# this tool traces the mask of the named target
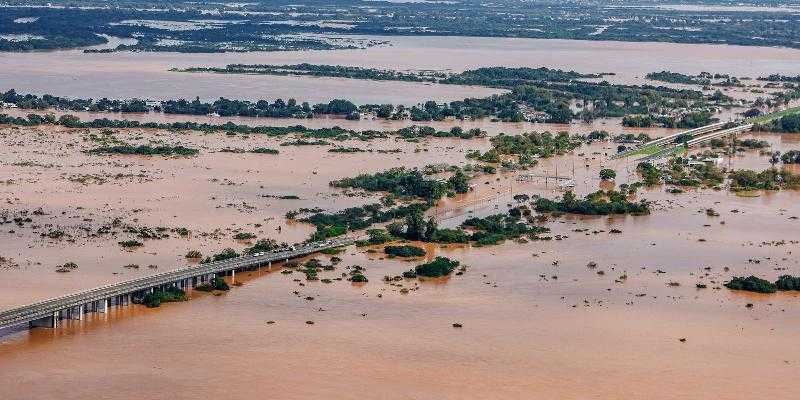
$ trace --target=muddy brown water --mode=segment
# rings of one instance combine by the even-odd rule
[[[651,216],[561,217],[545,224],[566,239],[483,247],[425,245],[428,259],[443,254],[469,266],[465,274],[435,281],[402,280],[395,286],[381,282],[384,275],[397,275],[422,261],[383,258],[379,250],[348,248],[334,271],[319,272],[322,278],[338,278],[353,265],[366,267],[367,285],[297,281],[301,273],[280,274],[281,267],[237,274],[241,285],[220,296],[191,292],[191,300],[150,310],[139,306],[113,309],[108,315],[90,314],[85,321],[66,321],[59,329],[10,332],[0,338],[0,381],[9,399],[102,397],[121,400],[136,396],[191,398],[199,396],[307,398],[477,398],[653,399],[708,398],[748,399],[757,395],[789,400],[800,366],[798,294],[750,295],[717,288],[731,276],[755,274],[772,279],[783,273],[800,274],[798,240],[798,191],[757,193],[757,197],[736,196],[725,191],[693,190],[675,196],[656,186],[637,195],[657,202]],[[25,128],[1,127],[0,138],[5,149],[0,165],[0,209],[11,214],[41,208],[47,215],[31,217],[33,223],[0,225],[0,254],[19,265],[2,268],[1,309],[152,272],[146,265],[155,263],[160,271],[185,264],[183,256],[191,248],[209,254],[226,247],[242,249],[247,245],[231,238],[236,229],[287,242],[305,239],[312,230],[307,224],[285,222],[286,211],[313,206],[334,210],[375,201],[378,196],[348,197],[327,185],[330,180],[396,166],[419,167],[434,163],[464,164],[467,149],[488,149],[488,140],[430,139],[418,144],[395,140],[343,143],[364,148],[403,150],[398,154],[363,153],[335,154],[320,146],[280,147],[281,138],[136,130],[119,131],[113,136],[126,142],[183,144],[202,150],[193,158],[94,156],[81,152],[94,146],[88,131],[49,127]],[[558,197],[562,192],[540,181],[521,183],[511,173],[476,178],[474,193],[441,202],[440,209],[462,208],[441,221],[442,226],[455,226],[468,216],[505,212],[514,192]],[[580,195],[598,189],[601,165],[618,171],[617,185],[635,179],[633,161],[608,159],[616,145],[598,142],[561,157],[541,161],[533,172],[574,176]],[[192,235],[145,241],[143,247],[127,252],[116,243],[131,236],[121,232],[115,237],[89,237],[81,228],[93,231],[116,218],[134,226],[187,227]],[[767,168],[767,158],[751,150],[730,160],[732,168]],[[796,135],[754,134],[782,151],[800,148]],[[222,153],[221,148],[279,148],[280,155]],[[80,268],[68,273],[55,273],[55,265],[74,260]],[[39,234],[60,228],[74,239],[48,239]],[[296,194],[301,200],[282,200],[263,196]],[[718,210],[720,217],[706,217],[706,208]],[[473,200],[498,195],[496,199],[476,204]],[[140,269],[122,268],[135,262]]]
[[[421,37],[375,37],[393,44],[357,50],[230,53],[222,54],[135,53],[87,54],[77,51],[37,52],[4,54],[0,59],[0,89],[16,88],[19,92],[88,98],[127,98],[134,97],[159,99],[183,97],[212,100],[221,96],[238,99],[269,99],[293,97],[301,101],[326,102],[334,98],[348,98],[360,104],[375,103],[414,104],[431,98],[439,101],[460,100],[467,97],[484,97],[498,91],[485,88],[397,82],[282,76],[191,74],[169,72],[169,68],[183,68],[193,66],[222,66],[232,63],[261,64],[294,64],[303,62],[407,70],[429,69],[455,72],[487,66],[551,67],[588,73],[613,72],[617,75],[605,78],[613,82],[637,84],[655,83],[644,79],[645,73],[665,70],[693,74],[703,71],[755,78],[774,73],[796,76],[800,51],[793,49],[715,45],[495,38]]]

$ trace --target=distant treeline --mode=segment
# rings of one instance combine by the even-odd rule
[[[508,90],[508,92],[483,98],[472,98],[446,103],[427,101],[411,107],[388,104],[369,104],[359,106],[346,99],[337,99],[313,105],[293,99],[269,101],[265,100],[251,101],[220,98],[212,102],[182,99],[161,101],[150,105],[142,99],[113,100],[71,99],[48,95],[22,95],[10,90],[0,95],[0,101],[28,109],[41,109],[52,108],[87,111],[140,112],[151,110],[173,114],[292,118],[310,118],[316,115],[336,114],[359,120],[364,113],[387,119],[410,119],[414,121],[443,120],[447,118],[464,119],[492,118],[503,121],[529,121],[559,123],[568,123],[577,118],[587,121],[605,117],[621,117],[631,114],[648,114],[673,110],[677,112],[706,110],[709,101],[721,102],[732,100],[718,91],[709,97],[699,91],[647,85],[637,86],[585,81],[580,79],[601,77],[606,74],[589,74],[545,68],[522,68],[486,67],[451,75],[436,82],[450,84],[478,85]],[[281,69],[351,77],[382,76],[385,80],[394,77],[393,72],[376,69],[322,65],[298,64],[286,66],[268,66],[270,70]],[[433,75],[419,75],[427,79]],[[573,111],[572,103],[579,110]]]
[[[129,120],[114,120],[105,118],[88,121],[82,121],[77,117],[69,114],[56,117],[52,114],[41,115],[37,114],[30,114],[25,117],[16,117],[5,114],[0,114],[0,125],[35,126],[47,124],[59,125],[71,128],[107,128],[112,129],[141,128],[175,130],[190,130],[208,132],[222,132],[242,134],[261,134],[271,136],[284,136],[290,134],[299,134],[305,137],[318,138],[327,138],[341,140],[351,139],[366,140],[381,138],[387,138],[391,135],[398,136],[407,139],[415,139],[427,137],[449,137],[467,139],[486,136],[486,132],[476,128],[464,130],[460,127],[454,127],[447,131],[439,131],[431,127],[414,125],[394,131],[381,131],[371,130],[357,131],[338,127],[326,128],[310,128],[300,125],[285,127],[240,125],[230,122],[223,124],[214,124],[190,122],[174,122],[168,123],[144,122]]]
[[[711,80],[707,78],[668,71],[663,71],[659,72],[651,72],[646,75],[647,79],[671,83],[688,84],[703,85],[707,85],[711,83]]]
[[[230,64],[225,67],[193,67],[182,69],[171,69],[176,72],[206,72],[228,74],[256,74],[285,76],[286,75],[299,75],[356,79],[425,82],[433,82],[445,84],[474,85],[503,88],[508,88],[541,81],[564,82],[582,78],[600,78],[608,74],[584,74],[573,71],[565,71],[543,67],[536,68],[522,67],[517,68],[501,67],[485,67],[454,74],[430,71],[408,72],[371,68],[346,66],[302,63],[289,65],[251,64]]]
[[[763,81],[776,82],[791,82],[800,83],[800,75],[794,76],[788,76],[777,74],[772,74],[766,77],[759,77],[758,79]]]
[[[407,73],[396,71],[370,68],[330,65],[319,65],[302,63],[291,65],[249,64],[230,64],[225,67],[193,67],[182,69],[171,69],[176,72],[205,72],[225,74],[251,74],[284,76],[289,75],[297,75],[323,77],[333,77],[355,79],[400,81],[423,82],[435,82],[447,75],[442,73]]]
[[[441,80],[442,83],[480,85],[508,90],[508,92],[483,98],[472,98],[444,103],[429,100],[411,107],[389,104],[368,104],[359,106],[346,99],[337,99],[313,105],[293,99],[269,101],[265,100],[252,101],[221,98],[211,102],[181,99],[149,103],[140,99],[112,100],[72,99],[49,95],[38,96],[29,94],[22,95],[10,90],[0,95],[0,100],[26,109],[41,109],[52,108],[79,111],[142,112],[152,110],[175,114],[292,118],[310,118],[316,115],[336,114],[359,120],[364,113],[387,119],[409,119],[417,121],[490,118],[503,121],[526,121],[560,123],[568,123],[575,119],[587,121],[605,117],[621,117],[631,114],[647,114],[655,112],[691,110],[696,111],[706,109],[709,101],[730,101],[719,92],[707,97],[700,91],[645,85],[640,86],[612,84],[607,82],[589,82],[578,79],[598,77],[604,74],[588,74],[544,68],[521,68],[487,67],[460,73]],[[368,69],[356,69],[361,74],[384,73]]]

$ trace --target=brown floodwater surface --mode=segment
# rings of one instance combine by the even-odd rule
[[[132,98],[164,99],[181,97],[214,100],[221,96],[236,99],[256,99],[295,98],[301,101],[326,102],[334,98],[347,98],[359,104],[376,103],[413,104],[430,99],[441,101],[461,100],[467,97],[484,97],[498,91],[485,88],[399,82],[284,76],[197,74],[169,72],[169,68],[182,68],[194,66],[222,66],[232,63],[257,64],[287,64],[304,63],[344,65],[403,70],[424,70],[457,71],[486,66],[551,67],[588,73],[611,72],[617,75],[604,78],[613,82],[637,84],[654,83],[643,78],[647,73],[665,70],[693,74],[703,71],[755,78],[771,74],[796,75],[800,51],[793,49],[744,46],[533,39],[458,37],[375,37],[392,45],[353,50],[228,53],[221,54],[139,53],[84,54],[80,51],[9,53],[0,57],[0,89],[16,88],[19,92],[88,98]]]
[[[190,291],[191,300],[150,309],[139,306],[113,308],[108,314],[88,314],[84,321],[65,321],[60,328],[13,331],[0,336],[0,383],[5,389],[2,399],[170,398],[391,399],[624,399],[751,398],[792,399],[800,369],[800,296],[794,294],[755,295],[731,292],[720,285],[732,276],[755,274],[771,280],[782,274],[800,274],[798,191],[762,192],[758,197],[739,197],[726,191],[692,190],[676,196],[654,186],[636,195],[655,202],[651,216],[552,217],[544,224],[563,239],[482,247],[424,245],[428,253],[422,260],[385,259],[380,248],[347,248],[335,270],[319,272],[332,283],[306,281],[302,273],[281,274],[282,266],[236,274],[241,285],[219,296]],[[89,155],[83,151],[97,146],[91,136],[103,132],[44,126],[31,128],[0,127],[0,211],[16,217],[28,209],[31,223],[0,225],[0,255],[13,261],[0,266],[0,309],[142,275],[183,265],[188,249],[210,254],[229,246],[239,251],[248,244],[232,238],[237,230],[288,242],[304,240],[313,230],[308,224],[286,222],[285,213],[305,206],[333,210],[378,201],[379,195],[349,196],[327,184],[332,180],[396,166],[419,167],[435,163],[466,164],[465,151],[489,148],[488,140],[428,139],[417,144],[395,139],[340,144],[376,150],[400,149],[401,153],[328,153],[328,146],[279,146],[286,138],[135,129],[114,131],[112,137],[123,142],[181,144],[201,150],[199,156],[188,158]],[[542,181],[518,182],[513,172],[475,178],[474,192],[441,202],[439,209],[458,209],[441,215],[440,226],[454,227],[469,216],[505,213],[517,192],[557,197],[563,193]],[[632,160],[608,160],[617,145],[600,141],[567,155],[543,160],[531,172],[574,176],[579,195],[601,187],[596,173],[603,166],[617,170],[616,185],[637,180]],[[117,228],[117,235],[91,235],[117,217],[125,226],[189,228],[190,236],[142,240],[145,246],[128,251],[116,244],[133,236]],[[382,281],[441,254],[466,264],[466,273],[436,280],[402,280],[389,284]],[[729,161],[734,168],[767,168],[768,158],[750,150]],[[752,134],[771,143],[774,150],[798,149],[797,135]],[[363,267],[370,282],[358,285],[339,279],[355,265]],[[279,148],[279,155],[219,152],[223,147],[249,150],[256,147]],[[55,273],[56,265],[73,260],[80,267],[69,273]],[[66,233],[59,240],[41,236],[55,229]],[[574,133],[588,133],[592,126],[573,125]],[[705,209],[714,208],[721,216],[707,217]],[[332,256],[321,255],[316,258],[328,265]],[[291,194],[299,200],[274,198]]]

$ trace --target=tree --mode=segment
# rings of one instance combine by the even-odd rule
[[[406,238],[410,240],[420,240],[424,239],[425,229],[425,224],[424,219],[422,213],[411,213],[406,218]]]
[[[426,224],[424,234],[424,240],[426,241],[430,241],[434,236],[438,228],[437,224],[433,217],[432,217],[430,218],[429,218]]]
[[[600,179],[605,180],[612,180],[616,178],[616,173],[613,169],[605,168],[599,172],[599,175]]]
[[[380,244],[388,242],[392,240],[392,236],[386,231],[382,229],[368,229],[367,232],[369,236],[368,240],[370,244]]]
[[[795,133],[800,131],[800,114],[790,114],[784,116],[779,120],[780,130],[784,132]]]
[[[448,179],[448,183],[451,188],[457,193],[467,193],[469,190],[469,180],[462,170],[458,169],[453,176]]]
[[[396,237],[403,237],[405,232],[404,233],[404,228],[405,228],[404,224],[397,222],[393,222],[386,226],[387,231],[393,236]]]

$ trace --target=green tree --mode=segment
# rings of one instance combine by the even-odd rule
[[[406,218],[406,238],[410,240],[423,240],[425,233],[425,222],[422,213],[411,213]]]
[[[469,180],[462,170],[458,169],[453,176],[448,179],[448,183],[451,188],[457,193],[467,193],[469,189]]]
[[[600,179],[605,180],[612,180],[616,178],[616,173],[613,169],[605,168],[599,172],[599,175]]]
[[[434,236],[438,228],[437,224],[433,217],[432,217],[428,219],[428,220],[425,227],[424,238],[425,241],[430,241]]]

